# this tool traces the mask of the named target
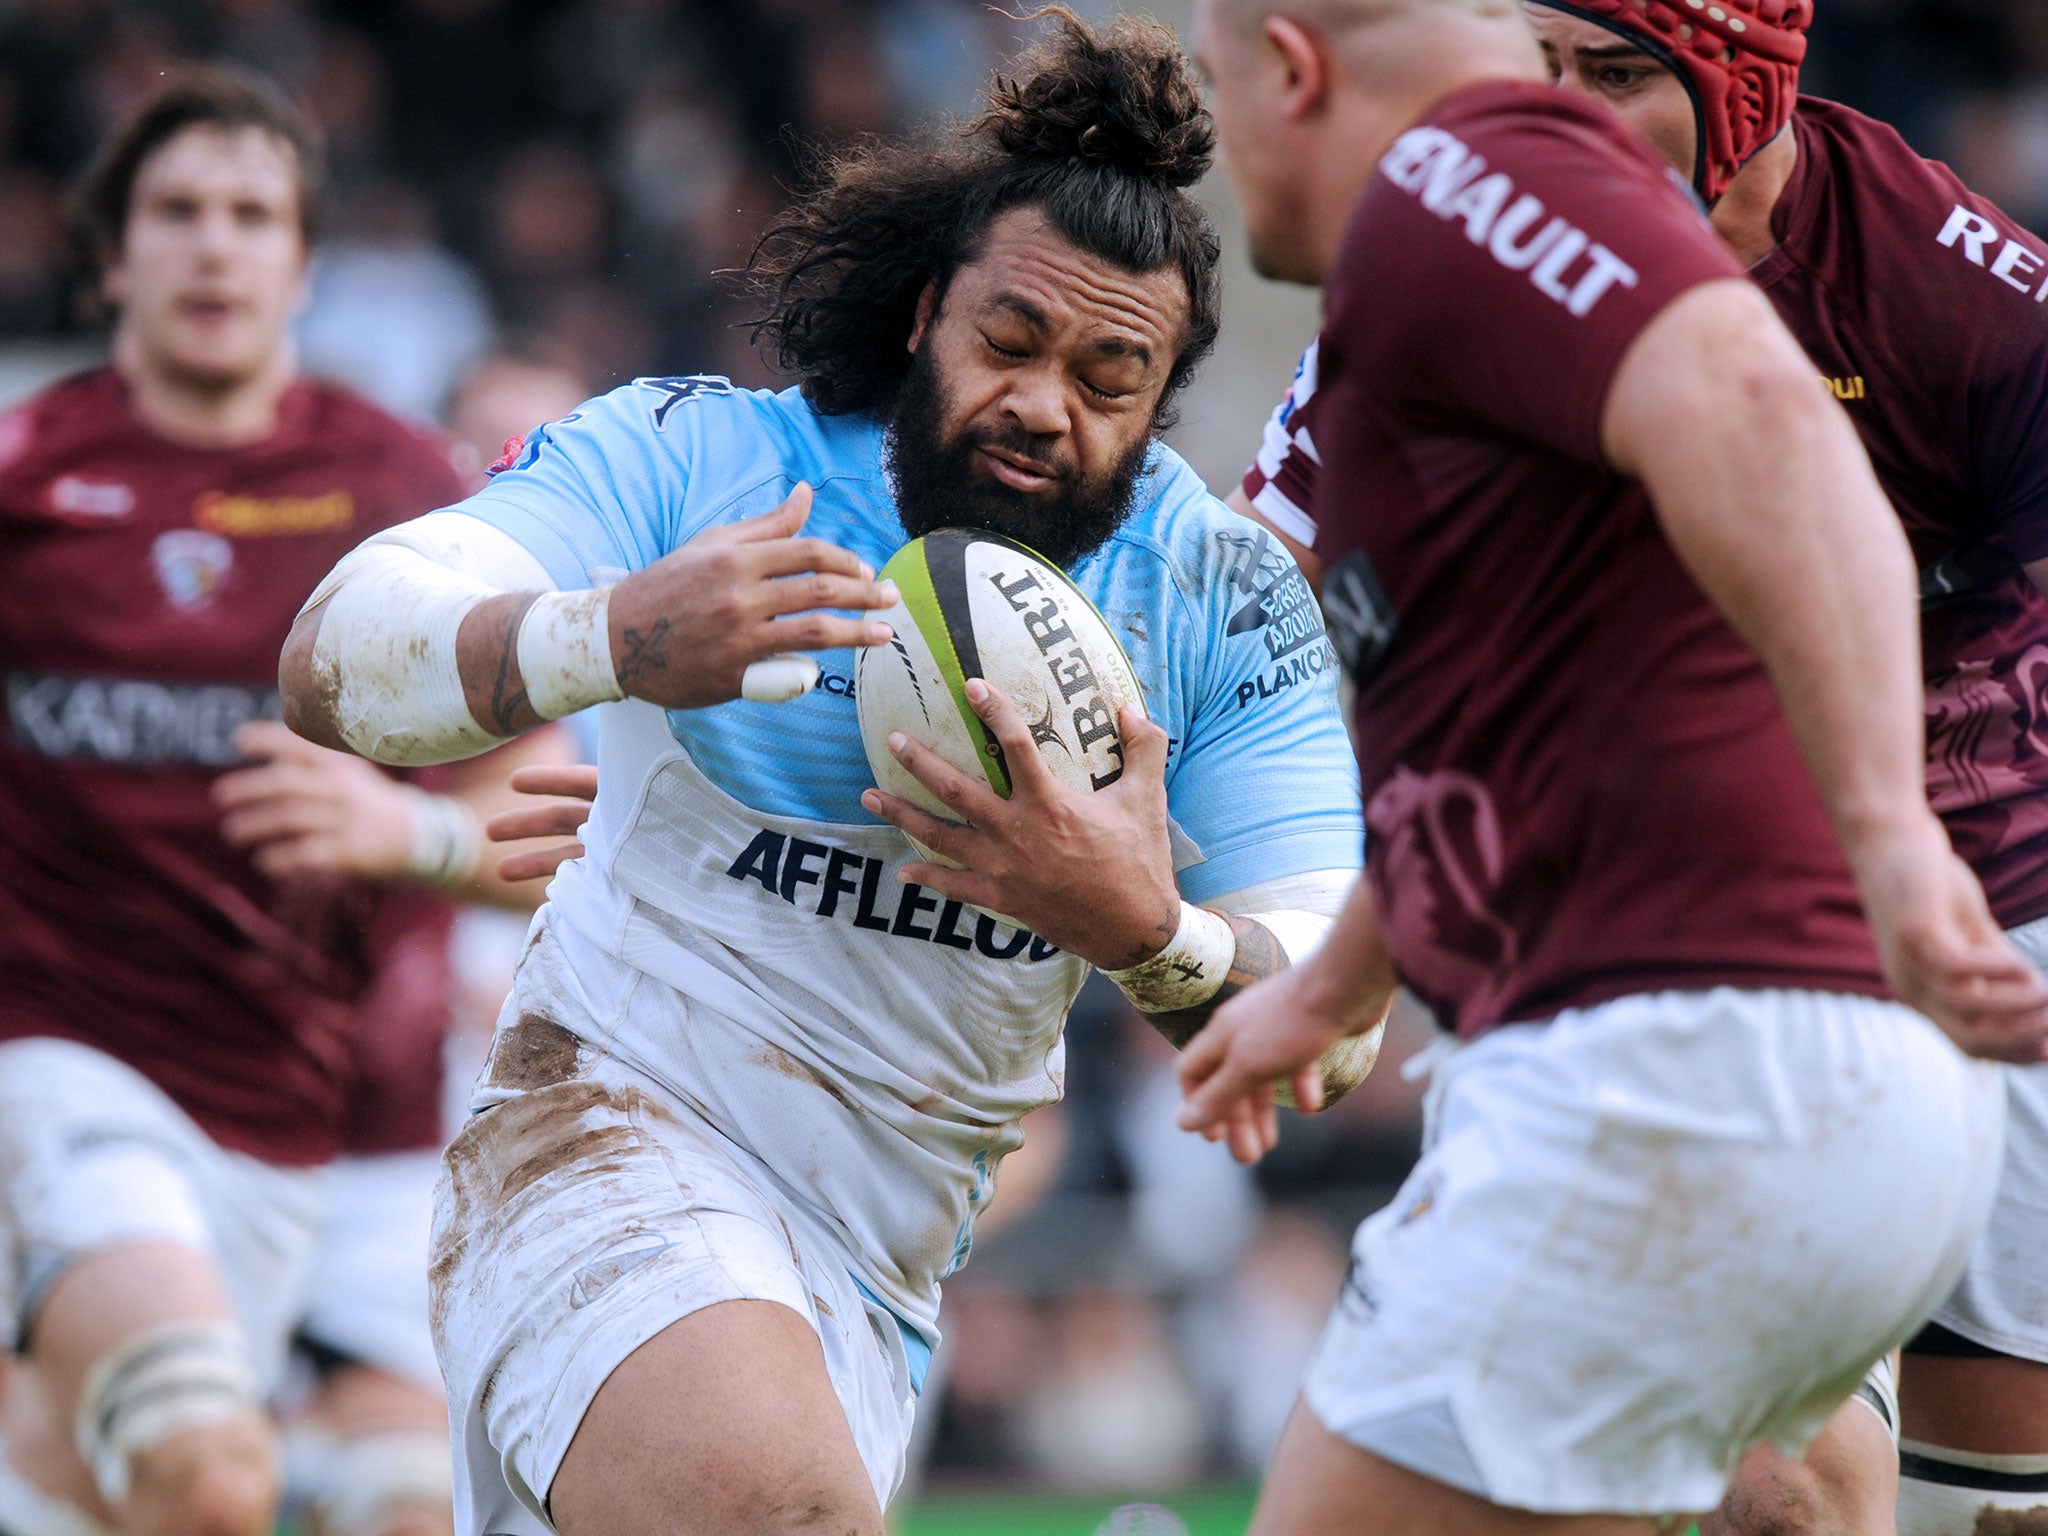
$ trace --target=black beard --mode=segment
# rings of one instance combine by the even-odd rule
[[[1149,433],[1104,474],[1090,478],[1053,452],[1056,439],[1018,429],[1007,432],[971,428],[952,441],[941,436],[949,402],[926,348],[914,356],[885,432],[885,457],[905,529],[914,539],[942,527],[985,527],[1018,541],[1066,570],[1100,547],[1129,517],[1150,441]],[[1054,488],[1044,493],[1021,492],[1001,483],[981,467],[976,450],[982,446],[1011,453],[1054,469]]]

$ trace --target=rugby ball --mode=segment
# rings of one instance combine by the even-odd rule
[[[890,733],[901,731],[1007,799],[1011,782],[1003,751],[972,708],[964,689],[968,679],[982,677],[1005,695],[1029,724],[1037,748],[1057,779],[1076,790],[1091,793],[1117,781],[1124,768],[1119,712],[1127,701],[1143,708],[1142,694],[1128,658],[1107,623],[1061,568],[1019,543],[988,530],[948,528],[914,539],[888,559],[878,578],[895,583],[901,598],[895,608],[866,615],[891,625],[892,640],[857,652],[855,698],[864,749],[877,786],[946,820],[958,818],[899,763],[887,746]],[[919,853],[931,862],[952,863],[917,843]]]

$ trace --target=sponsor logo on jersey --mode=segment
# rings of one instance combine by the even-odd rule
[[[1247,599],[1235,609],[1226,624],[1226,636],[1257,632],[1272,659],[1278,660],[1324,640],[1324,622],[1315,595],[1307,580],[1269,532],[1259,528],[1254,533],[1218,532],[1214,537],[1226,552],[1226,581]]]
[[[216,490],[202,493],[193,503],[193,524],[203,530],[230,537],[252,537],[309,534],[345,529],[353,521],[355,506],[350,491],[336,490],[321,495],[272,497],[236,495]]]
[[[174,529],[160,535],[152,542],[152,563],[161,586],[174,606],[188,610],[203,606],[216,594],[234,563],[233,546],[217,534],[195,529]]]
[[[2018,292],[2029,295],[2037,302],[2048,301],[2048,258],[2002,231],[1994,221],[1961,204],[1955,206],[1936,237],[1939,246],[1953,251]]]
[[[1862,376],[1839,378],[1823,376],[1822,383],[1838,401],[1849,402],[1867,399],[1867,380]]]
[[[666,419],[676,405],[701,397],[731,395],[736,390],[728,378],[714,375],[694,375],[690,376],[646,377],[633,380],[635,386],[655,392],[661,398],[650,410],[651,421],[657,431],[665,430]]]
[[[125,483],[93,480],[74,475],[63,475],[51,482],[46,493],[48,508],[61,517],[81,523],[107,522],[127,518],[134,510],[138,501],[133,488]]]
[[[1614,288],[1634,288],[1640,279],[1636,271],[1606,246],[1560,215],[1546,218],[1546,206],[1531,194],[1518,195],[1512,178],[1503,173],[1486,174],[1486,161],[1453,135],[1436,127],[1419,127],[1402,135],[1382,160],[1380,170],[1395,186],[1418,197],[1423,206],[1445,221],[1463,221],[1468,238],[1507,270],[1527,274],[1536,289],[1582,319]]]
[[[788,904],[821,917],[851,922],[854,927],[978,953],[989,959],[1043,961],[1061,952],[1028,930],[1008,926],[982,914],[970,914],[960,901],[942,898],[916,883],[884,886],[887,862],[842,848],[765,829],[755,835],[724,872],[735,881],[752,881]]]
[[[12,740],[49,758],[94,760],[130,764],[186,764],[223,767],[242,760],[232,741],[236,729],[252,720],[281,718],[278,692],[237,684],[174,683],[148,679],[79,678],[16,672],[7,677],[6,702]]]
[[[1241,711],[1254,703],[1270,699],[1291,688],[1312,682],[1336,664],[1336,654],[1327,643],[1319,643],[1315,648],[1292,656],[1271,669],[1240,683],[1235,694],[1236,708]]]

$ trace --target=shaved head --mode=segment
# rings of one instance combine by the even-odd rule
[[[1547,71],[1519,0],[1196,0],[1194,46],[1197,62],[1210,83],[1223,165],[1244,208],[1255,268],[1271,278],[1313,284],[1321,281],[1355,201],[1386,148],[1437,101],[1465,86],[1489,79],[1545,80]]]

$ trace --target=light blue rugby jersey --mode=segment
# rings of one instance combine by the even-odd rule
[[[1197,903],[1272,878],[1359,863],[1363,836],[1354,765],[1335,699],[1337,666],[1309,586],[1274,539],[1215,499],[1179,455],[1161,446],[1151,454],[1130,519],[1069,573],[1114,626],[1145,690],[1148,712],[1171,736],[1167,780],[1170,812],[1203,856],[1180,874],[1183,895]],[[536,431],[517,460],[458,509],[503,529],[533,553],[565,591],[586,588],[645,567],[706,529],[772,511],[801,480],[813,485],[814,507],[802,534],[839,544],[879,568],[907,539],[883,469],[883,429],[872,417],[820,415],[797,392],[743,391],[714,376],[639,379]],[[858,798],[872,783],[854,716],[852,650],[820,652],[821,686],[790,704],[735,703],[668,714],[670,730],[709,780],[744,805],[769,814],[840,823],[873,823]]]

